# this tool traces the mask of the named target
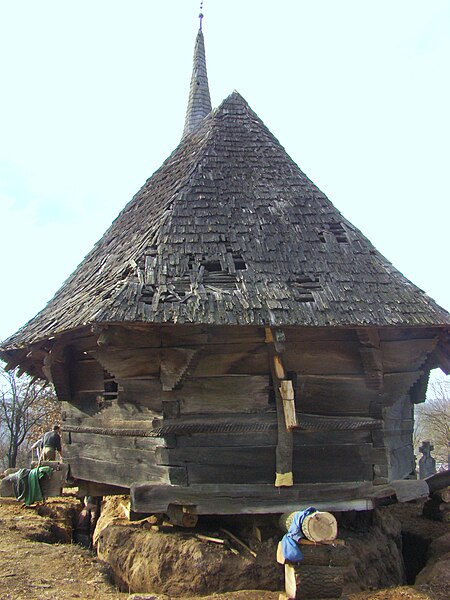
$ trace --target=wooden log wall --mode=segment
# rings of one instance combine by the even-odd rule
[[[95,332],[89,345],[85,339],[80,349],[73,339],[65,368],[69,374],[70,394],[63,405],[66,445],[65,455],[76,478],[128,487],[133,482],[196,484],[208,483],[251,484],[274,484],[277,423],[274,389],[264,328],[250,327],[136,326],[111,326]],[[372,332],[337,329],[287,328],[285,332],[283,367],[294,375],[297,413],[354,421],[363,418],[384,420],[384,427],[310,428],[293,430],[293,472],[294,484],[383,480],[406,476],[411,468],[411,446],[412,416],[409,391],[422,375],[422,367],[436,343],[435,331],[429,330],[402,332],[397,337],[393,331]],[[154,437],[155,428],[162,433]]]

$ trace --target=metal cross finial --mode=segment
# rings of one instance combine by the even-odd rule
[[[201,0],[200,5],[200,12],[199,16],[200,22],[200,30],[202,30],[202,20],[204,16],[202,12],[203,8],[203,0]]]

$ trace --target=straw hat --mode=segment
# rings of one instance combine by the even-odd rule
[[[334,540],[337,536],[337,523],[335,517],[330,513],[317,511],[305,517],[302,523],[302,532],[306,538],[314,542],[322,542]]]

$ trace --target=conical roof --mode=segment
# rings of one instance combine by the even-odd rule
[[[4,344],[4,348],[21,346],[89,323],[116,322],[178,323],[289,326],[430,326],[450,324],[450,315],[394,268],[355,227],[351,225],[299,168],[242,97],[235,92],[204,120],[195,132],[184,137],[179,146],[122,211],[104,235],[44,309]]]

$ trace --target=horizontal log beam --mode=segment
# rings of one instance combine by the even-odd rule
[[[369,510],[374,506],[370,498],[374,488],[370,482],[354,482],[346,484],[296,484],[290,487],[277,488],[269,484],[241,484],[237,485],[225,484],[207,484],[191,485],[187,487],[179,486],[157,485],[134,483],[130,491],[132,509],[136,512],[144,512],[165,513],[169,504],[176,504],[196,507],[197,514],[256,514],[279,513],[303,509],[312,505],[321,510]]]

